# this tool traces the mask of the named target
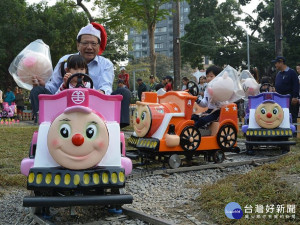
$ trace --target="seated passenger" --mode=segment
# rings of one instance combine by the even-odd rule
[[[201,107],[208,107],[208,110],[201,115],[199,115],[193,114],[191,119],[195,121],[195,127],[198,128],[204,127],[207,124],[215,120],[217,120],[220,114],[220,108],[215,104],[210,101],[210,96],[207,89],[206,89],[204,93],[204,95],[203,99],[199,98],[197,99],[196,103]],[[212,81],[222,70],[221,68],[213,65],[206,69],[206,82],[208,83]]]
[[[85,59],[80,55],[71,55],[71,57],[70,55],[65,63],[65,61],[61,63],[61,69],[63,77],[63,82],[56,93],[58,93],[66,89],[67,89],[67,82],[68,78],[74,74],[79,73],[88,74],[88,67]],[[74,77],[70,82],[68,88],[72,88],[76,87],[78,77]],[[83,80],[83,83],[84,87],[89,88],[90,88],[90,83]],[[65,69],[65,65],[66,63],[66,67]]]

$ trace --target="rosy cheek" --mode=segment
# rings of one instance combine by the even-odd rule
[[[55,148],[59,147],[59,140],[57,139],[53,139],[51,142],[52,147]]]
[[[100,149],[104,149],[105,147],[105,143],[102,141],[101,141],[97,143],[97,147]]]
[[[258,118],[256,119],[261,119],[261,115],[259,114],[255,116]]]
[[[278,117],[280,119],[284,116],[281,114],[279,114]]]

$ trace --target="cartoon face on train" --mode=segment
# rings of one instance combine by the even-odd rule
[[[255,114],[255,118],[256,122],[259,126],[263,128],[272,129],[278,127],[282,122],[284,117],[284,113],[282,107],[278,104],[273,101],[266,101],[258,106],[256,109]]]
[[[142,137],[146,136],[149,131],[151,127],[151,114],[150,110],[148,106],[143,104],[138,104],[135,113],[134,121],[133,127],[134,125],[134,130],[137,135],[137,136]]]
[[[57,163],[66,168],[78,170],[81,169],[86,169],[94,166],[100,162],[106,153],[108,148],[109,138],[107,128],[102,118],[91,110],[83,106],[80,110],[71,108],[66,110],[53,121],[49,130],[47,143],[50,154]]]

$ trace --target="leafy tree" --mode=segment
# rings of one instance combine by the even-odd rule
[[[270,62],[275,56],[275,46],[274,23],[274,0],[265,0],[260,3],[254,11],[258,14],[257,18],[254,18],[249,15],[245,18],[245,21],[249,26],[252,31],[252,33],[256,32],[259,34],[257,39],[251,40],[251,58],[252,64],[257,66],[261,74],[264,75],[274,76],[273,71],[269,68],[273,66]],[[282,18],[283,40],[283,53],[287,60],[288,66],[295,67],[296,63],[299,62],[300,48],[300,23],[299,25],[300,17],[299,11],[300,7],[300,0],[287,0],[281,1],[282,9]]]
[[[0,31],[1,35],[0,44],[0,72],[1,88],[6,90],[6,87],[14,84],[12,78],[8,72],[8,68],[11,62],[14,58],[19,50],[23,48],[26,44],[26,40],[24,40],[24,37],[26,29],[26,18],[25,14],[26,10],[26,4],[24,0],[4,0],[0,2],[0,15],[1,13],[0,22]]]
[[[0,24],[0,31],[2,35],[0,51],[1,62],[0,66],[1,86],[15,85],[15,84],[11,76],[8,76],[8,69],[10,64],[17,55],[31,42],[37,39],[42,39],[50,48],[53,65],[55,66],[59,58],[65,54],[75,52],[77,51],[76,42],[76,37],[79,29],[88,23],[84,13],[78,13],[75,9],[69,8],[64,4],[60,2],[53,6],[49,7],[46,3],[36,4],[29,6],[22,0],[6,0],[4,1],[0,1],[0,9],[1,13]]]
[[[236,67],[240,66],[242,61],[246,61],[245,46],[246,48],[246,37],[242,28],[236,25],[237,21],[241,20],[239,16],[242,13],[239,5],[235,0],[229,0],[219,5],[217,0],[191,0],[190,3],[190,15],[189,13],[190,24],[186,25],[185,29],[187,33],[182,39],[181,43],[183,61],[190,63],[193,68],[202,66],[203,56],[208,56],[213,60],[215,64],[222,66],[226,64]]]

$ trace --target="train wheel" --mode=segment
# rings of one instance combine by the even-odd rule
[[[213,158],[215,163],[222,163],[224,161],[225,157],[224,151],[220,150],[216,150],[218,151],[215,151],[214,155],[213,153]]]
[[[228,125],[223,125],[218,132],[217,137],[217,142],[220,148],[225,151],[229,151],[232,150],[232,149],[235,144],[237,140],[237,132],[236,128],[232,125],[230,125],[226,124]]]
[[[193,151],[197,149],[200,144],[201,140],[201,134],[199,130],[193,126],[186,126],[182,131],[180,135],[180,145],[184,151]]]
[[[176,168],[180,167],[181,163],[181,158],[178,156],[180,155],[174,154],[172,155],[171,155],[168,161],[169,165],[172,169],[176,169]]]

